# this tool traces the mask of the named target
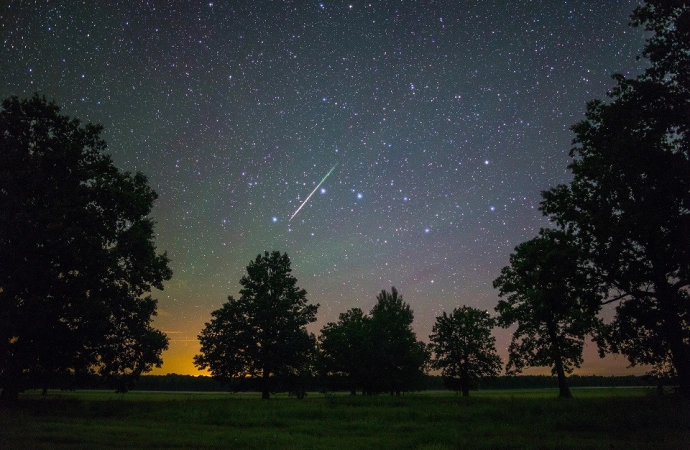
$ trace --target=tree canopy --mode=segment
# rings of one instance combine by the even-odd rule
[[[371,318],[359,308],[354,308],[340,314],[338,322],[329,322],[322,328],[319,338],[319,347],[321,358],[321,373],[326,376],[340,376],[346,378],[347,388],[354,394],[359,389],[367,390],[371,388],[372,381],[376,376],[372,371],[370,362],[373,351],[373,344],[370,338]]]
[[[422,386],[429,355],[425,344],[417,340],[411,327],[414,316],[409,304],[405,303],[394,286],[389,293],[383,289],[377,296],[377,301],[369,315],[364,315],[361,309],[355,308],[340,315],[338,322],[326,324],[322,329],[320,338],[321,372],[328,376],[345,377],[348,389],[354,394],[358,388],[368,394],[387,392],[394,394],[418,389]]]
[[[150,325],[156,313],[156,300],[147,294],[154,288],[161,289],[172,274],[166,254],[158,255],[154,243],[154,222],[149,216],[156,194],[148,185],[145,175],[119,171],[105,152],[106,144],[100,137],[101,125],[86,124],[61,114],[58,105],[36,95],[26,101],[13,97],[3,101],[0,113],[0,267],[0,383],[3,400],[14,400],[21,389],[44,385],[54,378],[88,372],[116,378],[133,378],[162,363],[161,354],[167,347],[167,337]]]
[[[371,322],[370,338],[373,345],[373,353],[370,366],[376,377],[373,384],[376,392],[398,393],[417,389],[421,386],[429,357],[428,350],[423,342],[417,341],[416,335],[412,329],[414,314],[409,304],[405,302],[394,286],[390,292],[383,290],[377,295],[377,302],[370,312]]]
[[[450,315],[444,312],[436,320],[429,338],[431,342],[430,349],[433,353],[432,368],[441,370],[447,387],[463,392],[463,396],[468,396],[471,386],[485,377],[493,377],[499,375],[502,368],[502,362],[495,349],[495,338],[490,334],[495,322],[488,312],[466,306],[454,309]]]
[[[212,320],[207,323],[199,336],[201,351],[194,359],[194,364],[201,369],[209,369],[213,377],[220,380],[240,380],[246,377],[260,378],[262,382],[262,398],[269,398],[271,392],[288,379],[297,377],[308,363],[315,346],[315,340],[304,327],[315,320],[319,305],[307,305],[306,291],[298,287],[296,278],[291,274],[290,260],[287,254],[275,251],[258,255],[247,267],[247,274],[240,279],[241,290],[239,300],[230,296],[220,309],[212,312]]]
[[[565,376],[581,364],[585,336],[595,330],[598,324],[596,316],[600,308],[601,295],[597,280],[593,278],[584,264],[581,250],[567,233],[556,230],[542,230],[539,236],[517,246],[514,253],[510,255],[510,265],[503,268],[500,275],[494,282],[494,287],[499,289],[499,296],[507,298],[498,302],[496,310],[499,314],[498,323],[506,328],[517,323],[509,349],[508,373],[519,373],[527,366],[546,366],[552,368],[552,373],[558,376],[559,397],[571,397]]]
[[[650,66],[643,74],[633,79],[615,76],[617,84],[608,101],[594,100],[588,104],[586,118],[573,127],[575,134],[569,167],[573,174],[572,183],[557,186],[543,193],[542,211],[560,227],[575,235],[579,243],[589,254],[589,263],[610,289],[611,301],[618,301],[615,318],[602,342],[605,349],[625,354],[632,364],[670,365],[676,371],[683,396],[690,397],[690,215],[690,3],[682,0],[648,1],[634,11],[633,24],[652,32],[642,55],[649,58]]]

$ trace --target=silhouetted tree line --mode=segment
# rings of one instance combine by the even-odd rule
[[[238,300],[230,296],[199,334],[201,350],[193,362],[230,390],[259,390],[266,399],[271,392],[290,391],[299,397],[312,388],[395,394],[427,388],[429,367],[440,371],[444,386],[467,395],[472,388],[504,382],[525,383],[528,378],[497,377],[502,367],[491,332],[493,326],[515,327],[505,373],[512,376],[531,366],[551,367],[561,397],[572,397],[566,377],[581,364],[585,338],[591,336],[602,353],[623,353],[632,364],[651,364],[650,379],[676,382],[682,396],[690,400],[690,3],[686,0],[648,0],[633,11],[632,25],[643,27],[649,34],[642,56],[648,59],[648,69],[633,79],[618,74],[608,100],[589,102],[584,120],[573,126],[572,182],[543,191],[540,209],[554,225],[516,248],[494,284],[501,298],[495,309],[497,316],[466,306],[438,316],[427,346],[412,332],[413,312],[395,288],[381,291],[368,315],[355,307],[324,327],[318,338],[305,330],[315,320],[319,305],[310,305],[292,275],[288,255],[264,252],[248,265]],[[0,402],[14,402],[22,389],[79,386],[97,380],[124,392],[155,366],[160,366],[169,338],[151,326],[158,302],[149,294],[172,277],[167,255],[156,253],[153,219],[149,215],[156,197],[143,174],[118,171],[106,153],[100,125],[85,124],[60,114],[58,106],[37,95],[27,100],[5,99],[0,115]],[[606,324],[598,314],[606,304],[616,304],[614,319]]]
[[[215,392],[261,392],[261,385],[258,379],[247,379],[240,385],[230,383],[222,384],[209,376],[167,374],[165,375],[143,375],[129,387],[134,391]],[[556,377],[544,375],[520,375],[516,376],[499,376],[485,379],[480,382],[472,384],[471,390],[496,389],[535,389],[552,388],[557,385]],[[644,376],[591,376],[571,375],[568,380],[571,387],[634,387],[657,386],[657,380]],[[59,390],[94,389],[102,390],[117,388],[114,384],[105,381],[102,377],[93,374],[80,377],[55,378],[46,388]],[[306,380],[303,385],[306,392],[350,392],[350,385],[345,377],[334,375],[326,377],[316,375]],[[428,391],[451,390],[461,393],[461,389],[449,385],[445,377],[438,375],[424,375],[417,391]],[[284,392],[294,392],[294,386],[287,384],[277,391]],[[665,385],[673,384],[673,380],[665,380]]]
[[[228,385],[220,385],[213,377],[169,374],[167,375],[143,375],[132,389],[144,391],[202,391],[206,392],[221,391],[234,392],[236,387]],[[555,377],[549,376],[519,375],[521,376],[500,376],[487,379],[473,386],[474,390],[493,389],[552,388],[557,385]],[[619,387],[656,386],[655,381],[643,376],[589,376],[573,375],[569,377],[570,387]],[[350,392],[347,380],[341,377],[333,376],[326,379],[318,375],[309,379],[305,386],[307,392],[323,392],[325,386],[329,391]],[[425,375],[418,390],[449,390],[443,376]],[[242,391],[247,392],[260,392],[260,386],[256,383],[244,383]],[[291,392],[288,387],[284,392]]]
[[[307,305],[306,291],[298,287],[292,274],[288,255],[275,251],[258,255],[247,267],[247,274],[241,278],[240,299],[230,298],[219,310],[213,312],[211,321],[207,323],[199,336],[202,351],[194,358],[195,366],[210,371],[213,378],[236,391],[261,388],[262,398],[269,398],[271,392],[288,391],[301,398],[307,390],[317,387],[320,391],[347,389],[352,395],[388,393],[392,395],[427,389],[428,377],[425,372],[431,367],[442,371],[444,384],[447,388],[459,391],[465,396],[484,379],[497,376],[502,366],[491,331],[496,322],[487,312],[466,306],[438,316],[428,345],[418,340],[412,328],[414,313],[395,287],[380,292],[371,311],[367,314],[357,307],[340,314],[338,322],[329,322],[322,329],[317,339],[306,331],[306,325],[315,320],[318,305]]]

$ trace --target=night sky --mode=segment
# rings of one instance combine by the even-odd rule
[[[157,247],[172,258],[173,279],[158,293],[159,315],[153,323],[171,338],[164,365],[154,373],[198,373],[191,361],[199,346],[196,338],[213,311],[239,290],[239,281],[250,261],[265,250],[287,251],[299,286],[307,290],[310,303],[320,303],[318,321],[308,328],[314,332],[349,308],[372,309],[378,291],[395,286],[414,310],[416,335],[426,342],[436,316],[464,304],[492,311],[499,298],[491,285],[516,245],[535,236],[548,222],[538,210],[541,191],[569,180],[570,126],[583,118],[587,100],[605,97],[613,73],[638,74],[645,61],[637,61],[645,40],[641,30],[628,27],[629,16],[637,2],[625,0],[421,1],[34,1],[0,1],[0,97],[42,95],[57,102],[65,114],[104,125],[108,149],[119,169],[144,172],[159,196],[152,214],[157,222]],[[590,343],[581,373],[630,374],[624,357],[599,359]],[[510,331],[497,330],[499,352],[505,360]],[[322,179],[321,185],[293,218],[289,220]]]

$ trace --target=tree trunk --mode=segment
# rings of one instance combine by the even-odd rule
[[[560,357],[558,357],[555,362],[555,366],[557,374],[558,383],[559,391],[559,398],[573,398],[568,386],[566,375],[564,370],[562,361]]]
[[[262,371],[262,399],[269,399],[270,397],[269,382],[269,372],[265,367]]]
[[[554,358],[554,368],[556,369],[559,391],[558,398],[572,398],[572,395],[567,384],[567,380],[564,368],[561,349],[560,349],[557,331],[555,323],[552,321],[547,321],[547,329],[549,334],[551,349],[551,353]]]
[[[687,349],[683,352],[686,356],[674,357],[674,364],[678,376],[679,394],[686,402],[690,402],[690,361]]]
[[[461,388],[463,396],[463,397],[467,397],[469,396],[470,384],[469,376],[466,365],[464,363],[461,367]],[[467,359],[464,360],[467,361]]]
[[[681,320],[681,309],[678,303],[678,292],[673,290],[665,281],[662,277],[656,285],[657,296],[662,312],[662,316],[664,321],[663,332],[663,338],[667,341],[669,349],[671,353],[671,361],[676,371],[678,379],[678,393],[686,401],[690,401],[690,347],[684,341],[684,335]]]
[[[674,335],[669,338],[669,345],[672,357],[672,362],[676,372],[678,380],[678,394],[687,401],[690,400],[690,353],[686,345],[682,341],[682,336]]]
[[[680,396],[686,400],[690,400],[690,350],[687,345],[683,341],[683,335],[679,317],[672,317],[666,322],[667,336],[672,362],[677,374],[678,382],[678,392]]]

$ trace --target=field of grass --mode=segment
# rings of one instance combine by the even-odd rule
[[[384,395],[371,397],[312,394],[302,401],[281,395],[266,401],[259,398],[260,394],[130,392],[124,395],[101,391],[52,392],[44,399],[36,391],[24,394],[16,408],[0,410],[0,449],[267,449],[434,449],[690,449],[690,409],[672,398],[655,396],[652,389],[573,389],[574,399],[557,400],[555,390],[474,391],[468,399],[446,392],[427,392],[395,397]]]

